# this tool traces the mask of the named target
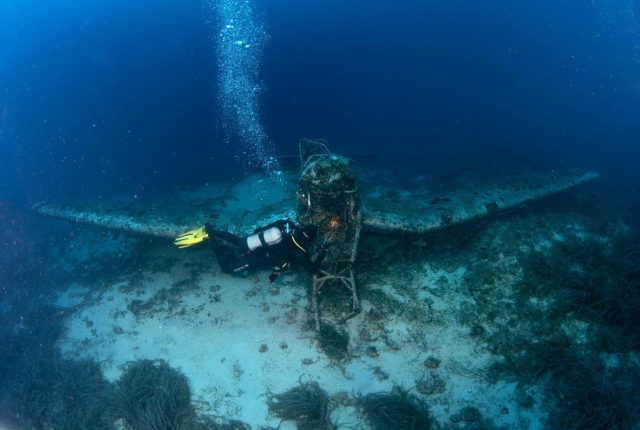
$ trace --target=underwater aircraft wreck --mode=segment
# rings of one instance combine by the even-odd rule
[[[197,189],[168,195],[150,201],[133,197],[89,202],[39,203],[32,208],[39,214],[75,222],[92,224],[114,230],[173,239],[182,233],[206,222],[238,235],[250,234],[256,228],[282,218],[317,224],[320,234],[327,239],[328,252],[319,272],[313,276],[311,307],[316,329],[321,330],[321,320],[319,299],[322,288],[328,283],[347,288],[350,293],[351,311],[341,316],[342,322],[360,310],[354,268],[358,253],[358,245],[362,234],[396,235],[401,234],[422,234],[446,228],[476,219],[569,189],[598,177],[598,173],[573,171],[524,174],[488,180],[474,180],[446,190],[432,189],[424,185],[407,190],[394,184],[384,172],[368,170],[367,174],[356,177],[349,158],[332,153],[323,139],[302,139],[299,144],[300,168],[299,172],[283,172],[282,179],[278,184],[270,183],[267,193],[264,188],[266,179],[257,175],[250,175],[242,180],[206,185]]]

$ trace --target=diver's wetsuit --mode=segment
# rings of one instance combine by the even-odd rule
[[[239,237],[225,231],[215,230],[210,224],[205,224],[205,229],[209,237],[209,242],[223,272],[228,274],[241,273],[251,269],[271,269],[277,272],[286,269],[290,263],[298,264],[312,273],[316,273],[325,255],[324,248],[312,257],[309,250],[313,238],[309,239],[303,234],[301,229],[289,220],[279,220],[254,231],[254,239],[259,237],[260,245],[251,250],[248,244],[248,238]],[[267,243],[264,238],[266,232],[275,226],[281,233],[281,239],[276,243]]]

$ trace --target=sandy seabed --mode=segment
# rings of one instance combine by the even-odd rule
[[[349,399],[399,386],[424,400],[437,421],[446,425],[463,407],[474,406],[494,425],[509,428],[543,428],[542,393],[529,387],[525,403],[516,383],[489,381],[487,371],[496,359],[459,316],[477,306],[465,287],[466,266],[463,259],[443,264],[418,258],[394,261],[387,256],[383,264],[359,264],[358,287],[363,311],[343,325],[349,336],[349,359],[333,360],[321,349],[312,326],[309,302],[310,275],[294,270],[280,276],[273,285],[267,282],[268,272],[257,272],[241,278],[222,274],[209,249],[177,250],[164,241],[145,246],[136,269],[73,282],[54,299],[56,305],[70,309],[66,333],[59,346],[68,358],[90,358],[100,362],[106,378],[114,382],[120,375],[126,362],[142,359],[163,359],[188,377],[199,413],[241,420],[253,426],[277,426],[281,420],[269,414],[265,398],[269,392],[281,393],[305,381],[316,381],[335,401],[332,422],[353,428],[368,428]],[[129,237],[107,235],[113,248],[105,247],[105,234],[96,233],[93,239],[99,252],[93,253],[90,240],[85,235],[80,256],[76,255],[76,264],[83,264],[136,247]],[[505,301],[510,296],[509,288],[520,276],[516,258],[500,254],[492,257],[492,264],[499,273]],[[510,226],[498,225],[483,232],[494,244]],[[556,232],[547,232],[536,239],[536,246],[547,246],[562,237]],[[295,428],[295,423],[283,422],[280,428]],[[388,247],[402,246],[391,241]]]

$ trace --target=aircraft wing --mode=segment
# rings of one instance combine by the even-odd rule
[[[378,185],[365,179],[360,182],[363,219],[363,227],[369,231],[422,233],[447,227],[491,214],[501,210],[507,209],[569,189],[598,177],[597,173],[591,172],[569,171],[561,172],[553,171],[544,173],[521,174],[512,176],[488,178],[460,179],[454,183],[442,186],[435,181],[425,180],[424,184],[414,184],[410,187],[400,188],[387,185]]]
[[[130,196],[90,201],[42,202],[36,204],[32,207],[38,214],[74,222],[90,224],[110,229],[140,234],[171,238],[202,225],[207,222],[222,230],[226,230],[235,234],[245,234],[260,226],[285,217],[295,218],[295,192],[297,185],[297,175],[291,172],[282,174],[282,181],[275,182],[256,174],[237,180],[210,183],[188,191],[170,193],[156,198],[137,198]]]
[[[252,232],[257,227],[282,218],[296,219],[295,206],[296,202],[297,172],[288,171],[282,174],[282,180],[276,183],[258,174],[253,174],[238,180],[214,182],[192,190],[172,193],[153,199],[137,199],[132,196],[115,199],[58,203],[41,202],[33,206],[37,213],[74,222],[91,224],[120,231],[171,238],[209,222],[219,229],[242,235]],[[362,205],[363,230],[373,232],[390,233],[399,232],[422,233],[447,227],[481,217],[568,189],[598,177],[598,173],[573,171],[524,174],[491,178],[465,178],[461,176],[443,185],[435,178],[427,178],[412,184],[400,184],[393,179],[393,171],[367,169],[357,174]]]

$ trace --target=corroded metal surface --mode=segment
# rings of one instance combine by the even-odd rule
[[[321,330],[320,299],[321,289],[327,286],[349,289],[350,312],[339,311],[332,316],[342,323],[360,310],[353,267],[356,258],[361,231],[388,233],[426,233],[478,218],[568,189],[598,177],[594,172],[554,172],[493,179],[458,179],[454,188],[434,190],[426,184],[405,188],[394,185],[392,171],[372,168],[367,170],[361,184],[351,169],[349,159],[331,153],[324,140],[303,139],[300,143],[301,169],[299,173],[285,171],[276,183],[262,176],[251,175],[241,179],[209,184],[187,192],[169,194],[153,200],[140,200],[133,197],[94,202],[72,202],[68,204],[38,203],[33,209],[40,214],[76,222],[92,224],[115,230],[171,238],[206,223],[239,235],[248,234],[258,227],[279,219],[287,218],[319,226],[319,237],[326,240],[327,255],[318,273],[314,274],[311,304],[317,330]]]
[[[363,207],[363,227],[370,231],[422,233],[447,227],[491,214],[501,210],[507,209],[569,189],[598,177],[598,173],[590,172],[567,171],[525,175],[470,183],[446,192],[434,192],[428,189],[417,189],[410,192],[386,187],[371,187],[366,193],[362,193]]]
[[[304,224],[317,224],[321,236],[327,239],[330,247],[330,260],[354,262],[361,223],[361,215],[358,189],[355,176],[350,170],[346,159],[333,155],[328,155],[324,157],[314,159],[301,173],[297,195],[297,211],[299,221]]]
[[[298,176],[292,172],[283,176],[279,183],[269,183],[261,176],[253,175],[237,180],[209,184],[192,190],[176,193],[171,193],[152,199],[141,199],[129,196],[95,201],[74,201],[58,203],[41,202],[33,206],[33,210],[42,215],[79,223],[84,223],[124,232],[170,238],[174,238],[182,233],[207,223],[212,223],[218,229],[241,235],[250,233],[256,228],[278,219],[295,217],[295,182]]]
[[[349,166],[349,159],[329,153],[307,153],[308,160],[315,160],[314,164],[304,163],[301,173],[285,172],[280,183],[269,183],[267,178],[251,175],[241,179],[209,184],[187,192],[168,194],[159,198],[144,200],[131,197],[110,200],[58,202],[42,202],[33,206],[34,211],[43,215],[80,223],[85,223],[127,232],[172,238],[185,231],[209,222],[222,229],[238,234],[248,233],[257,227],[281,218],[298,219],[303,222],[314,222],[321,226],[322,233],[343,245],[335,250],[336,259],[355,258],[357,241],[346,240],[360,235],[355,226],[361,226],[362,231],[389,233],[422,233],[445,228],[567,190],[598,177],[598,173],[579,171],[550,172],[480,180],[460,181],[457,186],[446,191],[431,189],[428,185],[408,189],[389,183],[379,185],[369,178],[389,177],[389,171],[369,171],[367,178],[356,178]]]
[[[355,314],[360,309],[356,286],[353,264],[356,260],[362,222],[358,185],[354,174],[349,167],[350,160],[330,152],[323,140],[302,139],[300,142],[301,168],[297,194],[297,211],[299,221],[304,224],[313,224],[319,227],[319,237],[326,241],[327,255],[321,266],[319,273],[314,274],[311,306],[317,331],[321,330],[321,324],[319,296],[325,283],[336,283],[343,288],[347,288],[351,294],[351,314]]]

